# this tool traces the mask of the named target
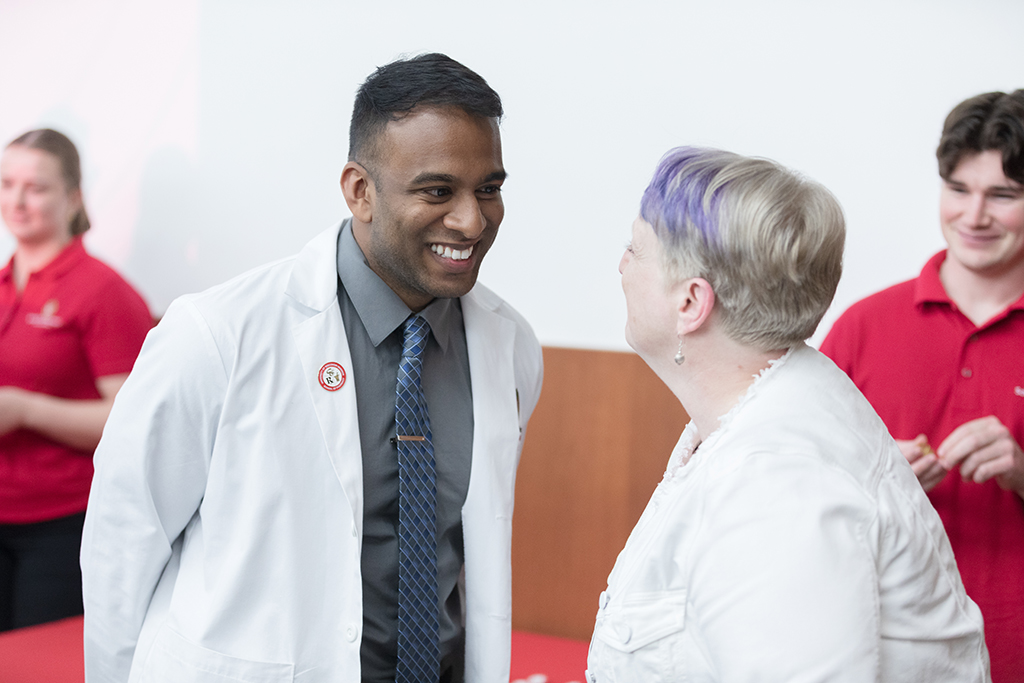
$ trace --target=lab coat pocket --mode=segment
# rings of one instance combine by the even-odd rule
[[[600,669],[605,675],[598,679],[618,682],[662,680],[682,680],[684,675],[681,640],[685,628],[686,590],[663,592],[632,593],[624,597],[620,604],[611,603],[601,616],[596,635],[603,647]]]
[[[294,679],[294,664],[253,661],[223,654],[192,643],[168,627],[163,626],[155,641],[145,664],[140,683],[180,683],[184,681],[195,683],[290,683]]]

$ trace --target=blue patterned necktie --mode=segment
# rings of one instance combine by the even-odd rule
[[[396,683],[420,683],[439,680],[439,644],[435,499],[435,465],[427,407],[421,384],[422,357],[430,327],[422,317],[414,314],[404,324],[404,341],[396,392],[396,431],[399,479],[399,504],[398,641]]]

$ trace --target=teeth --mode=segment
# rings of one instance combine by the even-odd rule
[[[473,245],[463,250],[453,250],[447,246],[442,246],[434,243],[430,248],[435,253],[445,258],[458,261],[459,260],[465,260],[469,258],[473,251]]]

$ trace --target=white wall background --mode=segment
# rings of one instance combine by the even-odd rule
[[[31,128],[51,125],[71,135],[83,153],[86,199],[94,225],[86,245],[133,280],[158,314],[179,294],[207,287],[259,263],[293,253],[312,235],[347,214],[337,181],[347,153],[347,129],[353,93],[370,71],[402,54],[443,51],[481,73],[503,97],[506,212],[499,240],[484,265],[481,278],[528,316],[544,344],[621,350],[624,309],[616,266],[641,194],[658,159],[671,146],[697,143],[775,159],[821,181],[840,198],[849,220],[845,274],[834,304],[814,341],[846,306],[867,293],[916,274],[927,257],[942,246],[937,220],[938,181],[933,153],[944,116],[958,101],[980,92],[1024,88],[1024,3],[1014,0],[863,0],[832,3],[817,0],[631,1],[478,3],[178,0],[161,4],[115,0],[0,0],[0,142]],[[0,235],[0,257],[6,258],[14,246],[7,234]]]

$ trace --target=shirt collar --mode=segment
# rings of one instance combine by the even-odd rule
[[[9,281],[13,278],[13,254],[12,254],[5,266],[0,270],[0,283],[5,283]]]
[[[396,293],[371,269],[351,230],[351,219],[344,221],[339,237],[337,265],[339,277],[369,336],[371,342],[375,347],[402,325],[412,312]],[[437,298],[418,313],[427,321],[435,339],[443,351],[447,351],[449,340],[456,320],[454,307],[459,305],[458,299]]]
[[[86,255],[81,235],[74,237],[53,260],[34,273],[30,274],[30,280],[53,280],[58,278],[84,259]],[[0,271],[0,282],[6,282],[13,278],[13,266],[14,254]]]
[[[914,305],[920,307],[928,303],[935,303],[944,304],[956,308],[955,304],[948,295],[941,281],[940,274],[940,268],[947,255],[947,250],[943,250],[932,256],[924,266],[915,284]],[[1007,307],[1006,312],[995,317],[986,323],[983,328],[1002,319],[1009,311],[1024,311],[1024,294],[1017,301]]]
[[[940,268],[946,257],[946,249],[932,256],[925,264],[915,284],[914,305],[919,306],[926,303],[938,303],[953,304],[940,279]]]

